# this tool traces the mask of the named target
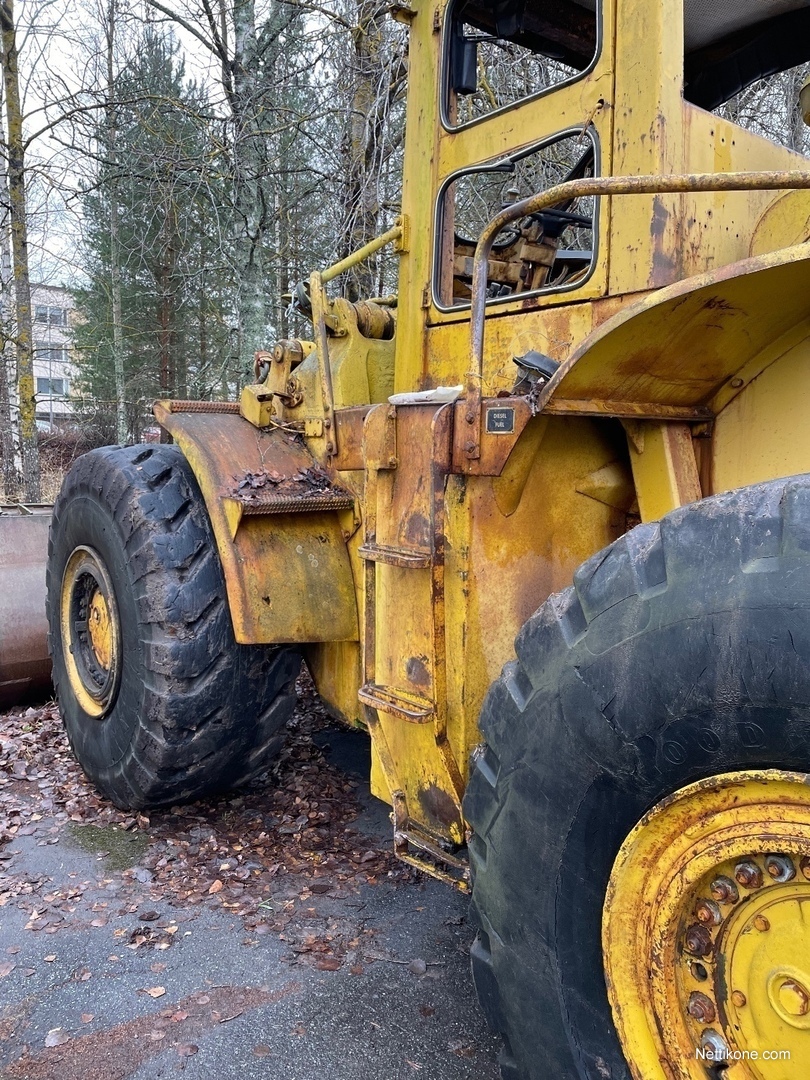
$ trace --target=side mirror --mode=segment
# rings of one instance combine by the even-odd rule
[[[476,38],[469,38],[464,35],[463,24],[459,21],[453,25],[451,40],[450,70],[451,90],[459,95],[471,95],[477,90],[477,48],[478,42]]]

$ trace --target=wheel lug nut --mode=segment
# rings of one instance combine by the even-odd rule
[[[708,930],[705,926],[698,924],[693,924],[687,930],[685,934],[685,948],[691,955],[699,957],[705,957],[711,953],[713,946],[712,938]]]
[[[775,855],[771,855],[766,858],[766,869],[770,877],[776,882],[785,882],[795,878],[795,868],[791,859],[785,856]]]
[[[695,911],[695,915],[699,922],[707,926],[716,926],[720,924],[722,920],[722,915],[717,904],[712,900],[702,898],[696,902]]]
[[[717,901],[724,903],[736,903],[739,898],[739,891],[737,886],[733,880],[726,876],[720,876],[711,883],[710,890],[712,897]]]
[[[714,1004],[708,996],[700,992],[695,991],[690,994],[687,1010],[688,1014],[694,1019],[703,1023],[710,1023],[714,1021],[716,1017],[716,1012]]]
[[[747,999],[744,993],[738,990],[734,990],[731,995],[731,999],[734,1005],[738,1008],[744,1007],[747,1003]]]
[[[727,1043],[720,1034],[712,1029],[708,1029],[702,1033],[701,1042],[701,1048],[711,1054],[711,1059],[715,1061],[725,1061],[728,1057],[729,1052]]]
[[[744,861],[737,864],[735,871],[735,879],[741,885],[750,889],[757,889],[761,887],[763,880],[762,873],[758,865],[751,861]]]
[[[803,874],[805,878],[810,879],[810,857],[804,855],[800,862],[800,867]]]

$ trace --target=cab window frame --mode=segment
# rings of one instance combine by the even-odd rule
[[[431,299],[434,309],[443,315],[471,315],[471,301],[448,305],[441,297],[442,261],[445,255],[443,249],[445,197],[450,186],[462,176],[496,171],[491,167],[507,158],[520,160],[568,138],[582,137],[589,139],[594,150],[593,175],[601,176],[601,147],[598,132],[592,125],[565,128],[508,154],[459,168],[445,178],[439,189],[434,210],[434,247],[431,278]],[[601,199],[595,197],[592,224],[593,243],[591,261],[586,274],[574,282],[543,286],[538,289],[486,299],[486,310],[507,305],[522,305],[527,300],[572,293],[586,286],[594,276],[599,262],[599,236]]]
[[[445,10],[442,32],[441,62],[439,104],[439,113],[441,126],[447,133],[454,134],[468,129],[549,95],[563,88],[568,87],[591,74],[601,58],[603,46],[604,0],[595,0],[595,28],[596,42],[593,56],[586,67],[565,79],[478,116],[460,123],[453,124],[449,119],[451,57],[453,14],[454,10],[462,0],[450,0]]]

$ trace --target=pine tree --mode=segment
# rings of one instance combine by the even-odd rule
[[[216,357],[228,356],[228,312],[232,301],[230,285],[219,270],[228,260],[227,243],[228,222],[223,220],[223,205],[228,206],[219,175],[222,165],[209,126],[209,110],[205,96],[194,83],[187,81],[176,43],[164,33],[147,25],[133,61],[116,80],[116,141],[114,157],[102,157],[95,185],[85,194],[86,254],[91,282],[76,298],[87,319],[77,330],[80,382],[91,403],[84,408],[107,433],[116,395],[113,358],[115,348],[110,217],[111,202],[117,212],[116,235],[121,301],[121,324],[128,435],[136,439],[150,422],[149,405],[156,396],[187,396],[190,383],[198,394],[219,390],[222,379]],[[110,144],[101,128],[97,138],[102,151]]]

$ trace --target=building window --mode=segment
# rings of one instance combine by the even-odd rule
[[[67,345],[53,345],[46,342],[39,341],[35,342],[36,360],[47,362],[64,363],[68,361]]]
[[[68,323],[68,311],[66,308],[53,306],[37,305],[35,309],[35,321],[38,323],[44,323],[53,326],[67,327]]]
[[[36,382],[37,389],[36,391],[38,395],[55,396],[62,397],[67,396],[68,390],[68,379],[58,378],[37,377]]]

